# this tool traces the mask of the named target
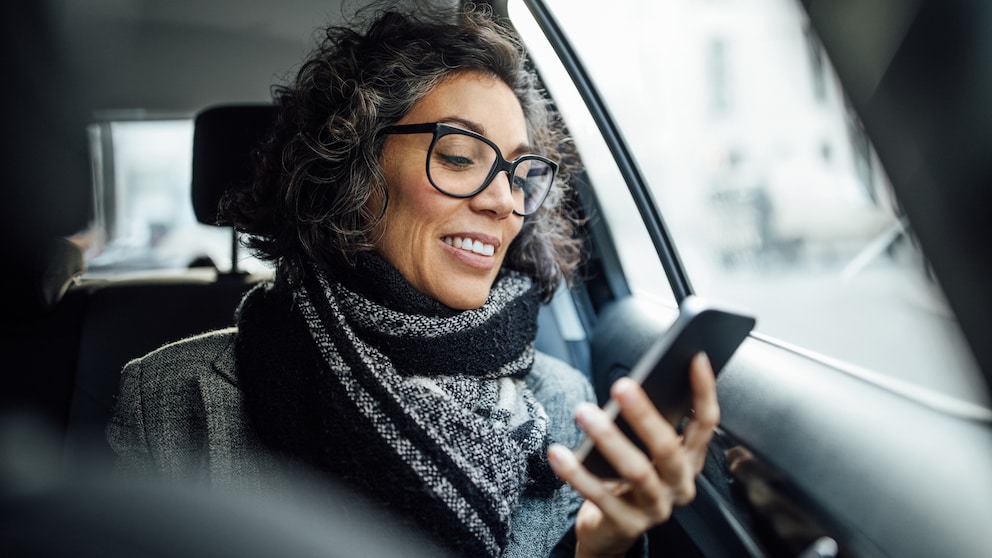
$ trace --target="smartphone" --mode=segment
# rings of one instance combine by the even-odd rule
[[[735,311],[719,307],[695,295],[689,295],[679,306],[679,313],[673,325],[653,344],[627,376],[640,383],[662,416],[677,428],[691,407],[691,390],[689,372],[691,360],[698,352],[705,352],[710,360],[714,373],[718,374],[756,324],[755,318]],[[586,437],[575,449],[576,457],[593,473],[604,478],[617,478],[617,474],[607,460],[597,451],[593,442]],[[602,409],[615,420],[622,431],[639,447],[644,450],[643,444],[619,415],[619,406],[612,398]]]

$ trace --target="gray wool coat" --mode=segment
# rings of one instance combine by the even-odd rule
[[[117,455],[117,469],[125,474],[185,482],[194,481],[216,487],[255,490],[278,477],[278,463],[269,456],[253,431],[245,410],[235,367],[236,327],[205,334],[167,345],[127,365],[122,373],[120,394],[116,409],[108,428],[108,440]],[[504,552],[507,557],[546,556],[570,526],[581,500],[577,494],[565,485],[549,498],[522,497],[512,518],[511,539]],[[533,369],[525,380],[549,415],[551,439],[574,448],[582,437],[571,415],[578,402],[595,400],[591,386],[582,374],[552,357],[538,352]]]

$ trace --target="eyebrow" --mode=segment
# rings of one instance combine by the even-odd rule
[[[485,132],[485,127],[478,123],[464,118],[451,116],[440,119],[437,121],[448,124],[454,124],[488,138]],[[519,145],[504,156],[512,159],[519,155],[535,153],[534,148],[529,144],[525,142]]]

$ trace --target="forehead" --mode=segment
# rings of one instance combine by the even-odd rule
[[[498,143],[526,143],[528,137],[525,118],[520,102],[508,85],[498,78],[475,72],[455,73],[442,81],[416,103],[398,123],[450,122],[463,127],[468,127]]]

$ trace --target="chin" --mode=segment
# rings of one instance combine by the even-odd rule
[[[434,285],[439,288],[433,289],[433,298],[451,309],[461,311],[478,309],[485,304],[489,296],[495,277],[466,276],[460,276],[452,274],[445,283]]]
[[[458,297],[457,299],[448,301],[442,300],[441,302],[452,309],[464,311],[477,309],[484,305],[487,298],[487,297],[472,298]]]
[[[454,310],[472,310],[477,309],[484,305],[489,295],[489,289],[487,288],[478,292],[467,292],[467,290],[457,291],[453,293],[449,293],[445,296],[438,297],[438,300],[443,304]]]

